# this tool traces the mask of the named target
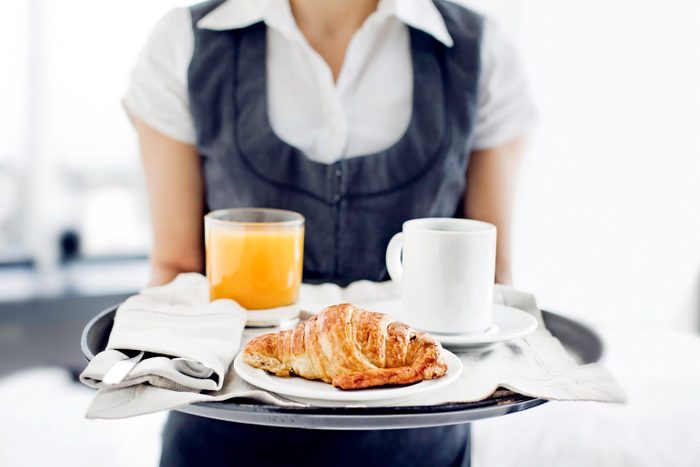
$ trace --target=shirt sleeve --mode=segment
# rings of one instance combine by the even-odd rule
[[[196,138],[193,120],[190,112],[187,85],[187,72],[193,51],[193,37],[190,11],[185,8],[177,8],[165,15],[155,26],[141,51],[131,72],[128,90],[122,101],[129,116],[138,118],[152,128],[175,140],[190,144],[196,144]]]
[[[528,132],[534,125],[536,118],[536,110],[525,71],[515,46],[492,19],[485,20],[481,49],[481,74],[480,79],[477,118],[474,131],[474,149],[488,149],[504,144]]]

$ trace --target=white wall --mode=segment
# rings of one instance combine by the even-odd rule
[[[700,2],[693,0],[591,0],[584,2],[569,0],[495,0],[468,2],[498,18],[515,39],[526,63],[540,110],[540,120],[523,170],[518,199],[515,268],[517,286],[536,292],[542,305],[596,322],[621,323],[628,320],[637,324],[697,327],[700,310],[700,130],[700,52]]]

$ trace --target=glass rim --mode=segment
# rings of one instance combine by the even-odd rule
[[[237,227],[295,227],[302,226],[306,223],[304,216],[297,212],[288,210],[269,208],[225,208],[211,211],[204,216],[205,223],[222,226]],[[233,213],[270,213],[286,215],[290,218],[287,220],[273,221],[245,221],[222,219],[218,216],[228,215]]]

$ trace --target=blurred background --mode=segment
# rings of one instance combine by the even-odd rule
[[[700,420],[700,412],[690,394],[700,392],[700,91],[700,3],[696,0],[476,0],[464,2],[495,17],[519,46],[539,108],[539,121],[523,165],[515,221],[515,279],[517,287],[535,293],[541,306],[593,325],[607,342],[606,363],[629,390],[630,403],[622,408],[583,404],[549,404],[538,410],[475,424],[475,461],[480,465],[700,465],[700,449],[691,437]],[[189,4],[182,1],[16,0],[3,3],[0,27],[0,353],[0,466],[39,465],[61,459],[68,465],[94,465],[95,455],[108,459],[102,465],[154,465],[158,454],[161,414],[122,422],[88,422],[81,418],[91,393],[72,381],[84,364],[78,348],[80,331],[88,318],[143,286],[148,278],[149,220],[135,137],[120,103],[134,61],[153,24],[170,8]],[[508,452],[503,452],[504,436],[512,438]],[[27,450],[38,443],[46,449]]]

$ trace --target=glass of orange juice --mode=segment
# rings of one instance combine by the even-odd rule
[[[304,217],[296,212],[274,209],[252,208],[213,210],[205,216],[206,274],[209,282],[210,300],[225,298],[233,299],[246,309],[268,309],[296,303],[302,274],[304,231]]]

